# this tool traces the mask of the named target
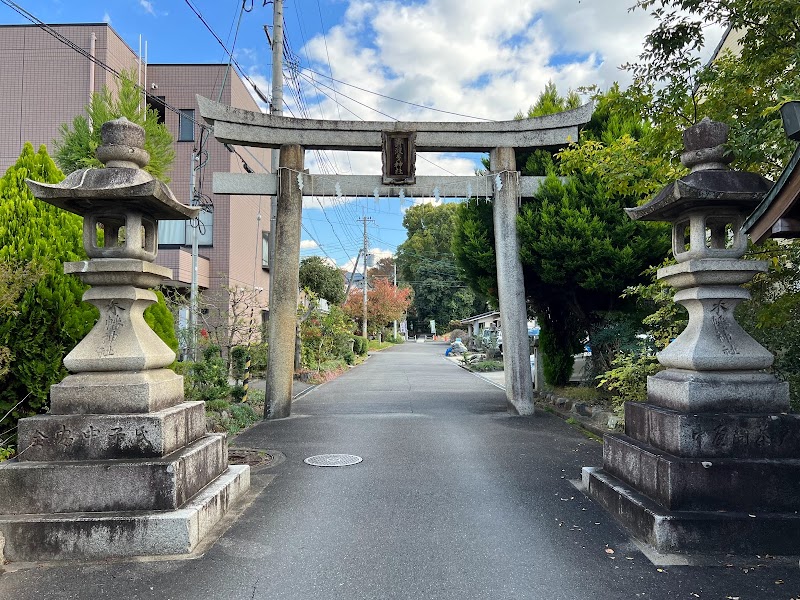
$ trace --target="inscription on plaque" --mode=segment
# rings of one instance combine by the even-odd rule
[[[415,161],[416,157],[415,148],[415,132],[383,132],[383,149],[382,153],[383,173],[383,183],[389,185],[393,184],[410,185],[415,184]]]

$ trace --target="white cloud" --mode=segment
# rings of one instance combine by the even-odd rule
[[[153,4],[150,0],[139,0],[139,5],[149,14],[156,16],[156,13]]]
[[[315,249],[319,247],[319,245],[316,241],[312,240],[302,240],[300,243],[300,249],[303,250],[310,250]]]
[[[532,104],[549,80],[555,81],[561,92],[596,83],[603,89],[617,81],[626,86],[631,74],[618,68],[621,64],[638,59],[645,36],[654,27],[654,20],[646,10],[628,11],[632,0],[493,0],[489,11],[484,0],[425,0],[411,4],[399,1],[350,0],[343,22],[311,40],[300,54],[312,57],[314,71],[325,73],[332,67],[334,77],[383,94],[443,110],[499,120],[509,119]],[[387,120],[387,115],[402,120],[465,120],[457,115],[448,115],[400,103],[326,80],[306,71],[307,75],[385,114],[372,111],[340,95],[338,99],[346,108],[337,109],[334,102],[308,85],[305,94],[309,104],[309,113],[313,118]],[[712,27],[706,31],[712,49],[721,32]],[[331,89],[323,88],[328,95],[335,95]]]

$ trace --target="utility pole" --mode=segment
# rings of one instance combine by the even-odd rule
[[[367,267],[368,245],[367,223],[374,222],[374,219],[365,216],[358,220],[363,222],[363,254],[364,258],[363,273],[363,307],[362,332],[364,337],[368,339],[367,328],[367,305],[368,301],[367,292]]]
[[[283,74],[282,70],[283,60],[284,33],[283,28],[283,0],[274,0],[272,48],[272,99],[270,103],[270,115],[282,116],[283,96]],[[269,303],[270,315],[272,314],[273,300],[273,285],[275,269],[275,240],[278,205],[277,195],[272,197],[270,208],[270,229],[268,241],[269,266],[270,270]],[[280,150],[272,149],[272,155],[271,169],[274,174],[278,174]]]
[[[198,360],[197,346],[198,322],[197,324],[198,308],[198,268],[199,238],[200,216],[198,213],[197,221],[192,227],[191,277],[190,292],[189,330],[190,336],[190,356],[193,363]],[[193,149],[191,156],[190,199],[189,206],[196,206],[195,189],[195,174],[198,167],[195,163],[199,162],[199,155],[197,149]]]
[[[349,298],[350,293],[353,281],[355,272],[356,272],[360,257],[361,257],[362,249],[359,249],[353,268],[351,275],[348,281],[348,284],[346,289],[345,298]]]
[[[393,256],[393,279],[394,287],[397,288],[397,271],[396,260]],[[393,323],[393,338],[395,344],[398,336],[398,323],[396,318]]]

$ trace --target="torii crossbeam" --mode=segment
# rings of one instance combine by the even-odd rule
[[[324,176],[304,174],[304,149],[379,151],[383,152],[383,176],[335,175],[343,196],[370,197],[379,186],[381,197],[403,195],[432,198],[437,190],[447,190],[461,182],[466,190],[470,177],[415,177],[414,161],[416,152],[490,152],[495,240],[499,299],[503,336],[506,394],[510,413],[529,416],[534,413],[527,327],[527,311],[516,224],[519,197],[534,195],[542,178],[518,176],[514,149],[556,149],[578,141],[579,128],[590,120],[593,108],[591,104],[560,113],[529,119],[494,122],[383,122],[294,119],[234,108],[197,96],[201,115],[213,127],[215,138],[220,142],[245,146],[280,149],[279,174],[246,174],[214,173],[214,193],[278,195],[275,231],[275,254],[272,269],[273,301],[270,307],[267,403],[270,418],[289,417],[291,406],[296,311],[298,296],[302,197],[314,195],[313,180],[324,181]]]

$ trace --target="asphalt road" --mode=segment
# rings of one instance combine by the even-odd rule
[[[255,470],[255,480],[274,474],[274,479],[215,545],[196,560],[127,561],[88,565],[42,566],[0,574],[0,600],[97,599],[112,598],[328,600],[389,599],[534,599],[538,600],[615,599],[758,600],[800,598],[800,567],[786,560],[752,556],[729,567],[658,566],[650,562],[607,514],[572,485],[582,466],[601,464],[602,447],[547,413],[524,419],[505,414],[505,392],[442,359],[444,345],[407,343],[370,357],[367,362],[334,381],[316,388],[296,402],[291,418],[261,424],[235,439],[235,445],[279,451],[286,459],[270,468]],[[359,465],[335,468],[311,467],[302,460],[322,453],[348,453],[364,458]]]

